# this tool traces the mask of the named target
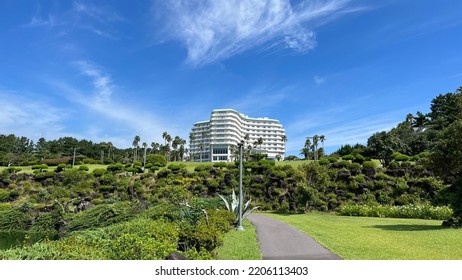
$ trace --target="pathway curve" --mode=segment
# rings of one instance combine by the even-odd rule
[[[263,215],[251,214],[248,218],[251,223],[256,227],[257,236],[264,260],[340,260],[341,258],[319,244],[312,238],[295,228],[278,220]]]

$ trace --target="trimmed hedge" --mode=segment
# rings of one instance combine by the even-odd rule
[[[447,220],[453,216],[453,212],[451,208],[447,206],[433,206],[428,204],[420,205],[389,206],[381,205],[360,205],[349,204],[341,206],[338,210],[338,214],[345,216],[364,216],[371,217],[394,218],[428,219],[437,220]]]

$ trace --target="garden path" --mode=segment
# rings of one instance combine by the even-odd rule
[[[341,260],[340,257],[323,247],[312,238],[295,228],[285,223],[263,215],[251,214],[248,218],[251,223],[256,227],[257,237],[262,253],[264,260]]]

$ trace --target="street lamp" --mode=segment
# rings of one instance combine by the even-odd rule
[[[244,142],[243,139],[239,144],[238,142],[239,152],[239,200],[238,205],[239,209],[238,224],[237,230],[241,231],[245,230],[244,229],[242,225],[242,204],[243,198],[242,179],[242,158]]]

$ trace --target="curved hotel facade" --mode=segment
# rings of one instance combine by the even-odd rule
[[[280,160],[284,160],[285,154],[285,131],[278,120],[266,118],[251,118],[232,109],[220,109],[212,111],[210,120],[195,123],[191,132],[190,154],[194,161],[213,162],[226,162],[235,161],[237,146],[244,139],[245,147],[252,146],[254,152],[267,154],[269,159]],[[263,144],[255,146],[253,143],[262,137]]]

